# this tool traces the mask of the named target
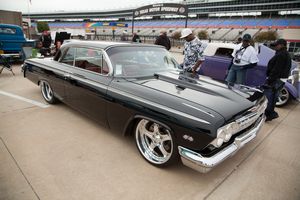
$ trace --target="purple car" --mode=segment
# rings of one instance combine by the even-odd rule
[[[231,55],[236,44],[228,43],[209,43],[205,49],[204,54],[206,59],[202,65],[201,69],[198,73],[220,81],[225,81],[226,72],[231,63],[232,57]],[[266,46],[262,44],[258,46],[258,56],[259,60],[258,65],[253,68],[248,70],[246,78],[246,85],[255,87],[263,85],[265,81],[266,77],[266,72],[268,61],[272,58],[275,53],[275,51]],[[276,106],[282,106],[286,104],[291,98],[298,98],[298,92],[296,88],[293,84],[293,76],[285,81],[285,87],[281,91],[279,97],[277,101]],[[294,69],[297,68],[297,63],[293,62],[291,71],[293,72]]]

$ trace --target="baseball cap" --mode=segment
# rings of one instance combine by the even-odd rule
[[[275,41],[272,45],[276,46],[280,44],[284,46],[287,46],[287,41],[283,39],[279,39]]]
[[[186,37],[191,34],[192,34],[192,30],[188,28],[184,29],[181,31],[181,38],[180,36],[181,39]]]
[[[245,34],[242,39],[242,40],[246,41],[250,41],[251,39],[251,35],[249,34]]]

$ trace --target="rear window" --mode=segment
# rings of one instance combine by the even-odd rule
[[[226,57],[231,58],[232,56],[231,55],[233,51],[233,49],[229,48],[218,48],[215,54],[217,56]]]
[[[2,27],[0,27],[0,34],[16,34],[16,29],[12,28]]]

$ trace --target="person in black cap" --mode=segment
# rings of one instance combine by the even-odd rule
[[[279,92],[283,87],[284,86],[284,82],[279,79],[284,78],[288,78],[289,74],[290,74],[291,64],[291,58],[287,50],[287,44],[286,40],[282,39],[278,39],[275,43],[272,44],[274,47],[276,51],[275,55],[269,60],[266,73],[266,81],[264,87],[264,92],[266,96],[268,99],[268,105],[265,112],[266,117],[266,121],[270,121],[274,119],[279,117],[277,112],[275,110],[274,111],[277,98],[278,98]]]
[[[229,85],[234,85],[234,83],[241,84],[245,84],[246,75],[247,69],[256,66],[259,60],[258,61],[257,53],[253,46],[250,45],[251,37],[251,35],[247,34],[245,34],[242,39],[242,43],[238,44],[235,48],[232,54],[233,58],[232,64],[231,65],[229,69],[228,76],[227,74],[226,80]]]

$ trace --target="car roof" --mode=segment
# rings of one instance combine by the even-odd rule
[[[207,43],[207,47],[205,49],[203,54],[206,56],[214,56],[218,48],[225,48],[234,49],[236,46],[236,44],[232,43]]]
[[[17,25],[11,24],[6,24],[0,23],[0,27],[9,28],[17,28],[21,29],[21,27]]]
[[[65,40],[64,43],[64,48],[70,46],[77,46],[92,47],[96,48],[107,49],[112,47],[127,46],[134,46],[139,47],[137,46],[144,47],[155,47],[164,48],[163,46],[150,44],[138,43],[123,42],[107,41],[100,41],[82,40]]]

